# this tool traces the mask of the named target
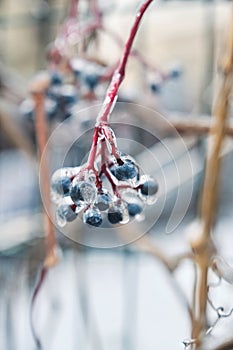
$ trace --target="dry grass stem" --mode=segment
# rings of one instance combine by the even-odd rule
[[[210,260],[215,250],[212,240],[211,235],[212,228],[215,220],[219,178],[220,166],[220,154],[223,143],[229,109],[229,100],[233,82],[233,16],[228,31],[228,37],[224,55],[220,66],[221,80],[219,90],[213,109],[213,122],[210,131],[210,141],[208,145],[206,165],[204,181],[202,193],[200,218],[202,226],[200,234],[192,242],[192,247],[195,254],[195,259],[197,271],[197,281],[194,290],[194,302],[193,309],[195,316],[192,328],[192,338],[196,340],[196,348],[199,349],[201,345],[201,339],[206,329],[206,314],[208,283],[208,271]]]

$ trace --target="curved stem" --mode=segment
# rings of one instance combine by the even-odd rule
[[[69,18],[75,18],[77,17],[78,9],[78,4],[79,0],[71,0],[71,3],[69,13]]]
[[[99,134],[99,128],[97,125],[94,130],[93,136],[91,149],[89,154],[88,163],[87,161],[88,167],[88,169],[94,169],[94,165],[97,149],[98,140]]]
[[[112,78],[112,80],[107,91],[103,106],[97,118],[97,125],[104,124],[109,124],[109,116],[113,107],[116,101],[119,88],[124,78],[125,74],[125,70],[133,42],[139,27],[140,22],[145,12],[153,0],[146,0],[141,6],[138,12],[127,41],[125,46],[123,54],[119,64]]]

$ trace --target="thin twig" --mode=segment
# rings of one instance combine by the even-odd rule
[[[44,91],[34,90],[32,92],[35,104],[35,128],[37,140],[39,155],[41,170],[41,177],[40,181],[41,187],[41,192],[44,203],[45,208],[44,215],[44,223],[46,243],[46,257],[44,263],[46,267],[50,267],[54,265],[58,262],[57,245],[54,226],[51,220],[51,214],[50,191],[50,179],[48,163],[47,154],[44,154],[45,149],[47,142],[47,126],[45,113],[44,109],[45,97]]]
[[[213,118],[211,117],[198,116],[194,118],[190,117],[177,117],[169,116],[168,120],[176,130],[180,133],[184,133],[198,135],[205,135],[209,133],[211,129],[213,123],[212,122]],[[231,122],[225,129],[225,135],[233,137],[233,126]]]

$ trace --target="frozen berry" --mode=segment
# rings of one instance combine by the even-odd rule
[[[136,203],[129,203],[127,206],[128,212],[131,217],[133,217],[141,213],[142,211],[142,206]]]
[[[163,80],[161,75],[160,74],[155,72],[155,73],[150,76],[150,88],[153,93],[159,93],[161,90],[163,84]]]
[[[70,222],[76,219],[77,215],[75,211],[71,206],[67,204],[62,204],[64,205],[60,205],[57,209],[57,214],[60,218],[65,220],[69,222]]]
[[[62,176],[64,177],[60,177],[53,179],[53,180],[51,184],[52,189],[57,193],[60,195],[65,195],[65,196],[69,194],[69,190],[71,182],[70,178],[67,176]]]
[[[170,79],[175,79],[179,78],[182,74],[182,69],[181,65],[177,64],[178,65],[172,65],[174,66],[170,68],[168,72],[168,75]]]
[[[126,160],[122,161],[122,164],[119,164],[120,162],[112,167],[111,170],[112,173],[118,180],[123,181],[135,178],[138,174],[138,171],[136,166],[134,162],[130,159],[124,159]]]
[[[150,88],[153,93],[159,93],[161,90],[161,84],[159,83],[153,82],[150,84]]]
[[[104,211],[108,209],[111,202],[111,200],[110,196],[106,193],[99,193],[97,197],[96,206],[100,211]]]
[[[62,83],[62,77],[60,76],[61,75],[55,72],[54,72],[50,74],[52,75],[50,77],[51,81],[51,85],[61,85]]]
[[[80,181],[74,180],[70,189],[70,195],[73,202],[79,204],[80,202],[84,202],[89,204],[94,202],[96,198],[96,190],[95,186],[91,183],[84,181]]]
[[[74,203],[81,201],[84,201],[81,191],[79,184],[80,183],[76,183],[74,186],[73,184],[70,190],[70,196]]]
[[[122,221],[123,219],[123,213],[121,209],[119,207],[115,206],[113,207],[111,207],[108,212],[108,219],[110,223],[115,224],[116,224]]]
[[[156,194],[158,190],[158,184],[154,179],[150,178],[149,177],[146,181],[141,184],[140,188],[142,195],[148,196],[152,196]]]
[[[102,218],[100,212],[98,210],[90,208],[84,213],[83,217],[83,221],[88,224],[92,226],[98,227],[100,226],[102,222]]]
[[[94,90],[98,84],[99,80],[99,75],[97,74],[91,73],[93,74],[86,74],[84,78],[84,81],[86,85],[87,85],[90,90]]]

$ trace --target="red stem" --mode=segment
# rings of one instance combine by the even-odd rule
[[[157,66],[154,66],[150,64],[140,52],[136,49],[132,49],[130,53],[130,55],[137,59],[141,64],[149,70],[153,72],[157,72],[161,77],[163,80],[166,79],[166,74],[162,72],[162,69]],[[115,32],[110,29],[105,27],[102,24],[102,27],[100,29],[111,37],[117,44],[118,45],[122,47],[124,43],[123,42],[121,38]]]
[[[71,2],[69,14],[69,18],[75,18],[77,17],[78,9],[78,0],[71,0]]]
[[[98,22],[101,22],[102,16],[102,14],[98,5],[98,0],[89,0],[90,6],[90,8],[94,17],[100,21]]]
[[[113,76],[106,95],[103,106],[98,116],[97,121],[97,125],[105,124],[109,124],[109,117],[112,108],[116,100],[119,88],[124,78],[126,65],[128,60],[131,48],[141,20],[145,12],[153,0],[146,0],[141,6],[136,16],[136,18],[130,32],[130,34],[126,43],[122,57],[118,66]]]
[[[37,349],[42,349],[42,345],[39,337],[36,332],[34,324],[33,317],[34,306],[39,292],[42,286],[48,272],[48,271],[47,267],[43,266],[40,272],[39,278],[36,284],[36,286],[33,293],[30,306],[30,323],[32,334],[37,346]]]
[[[91,149],[89,155],[88,161],[87,163],[88,165],[87,167],[90,171],[90,169],[94,169],[94,165],[97,149],[98,140],[99,136],[99,129],[100,129],[97,125],[94,130],[94,132],[93,136]]]
[[[109,124],[109,116],[116,100],[119,88],[124,78],[125,74],[125,70],[134,39],[138,30],[140,22],[145,12],[153,0],[146,0],[140,7],[133,25],[130,32],[127,42],[126,42],[122,57],[117,68],[114,73],[105,97],[105,99],[102,107],[97,118],[96,125],[93,136],[92,145],[89,156],[87,168],[90,169],[94,169],[94,165],[96,154],[99,134],[103,126]],[[105,174],[111,183],[115,189],[115,184],[112,184],[112,180],[107,171],[105,164],[102,165],[102,170]],[[117,150],[112,146],[113,150],[116,155],[118,154]]]

